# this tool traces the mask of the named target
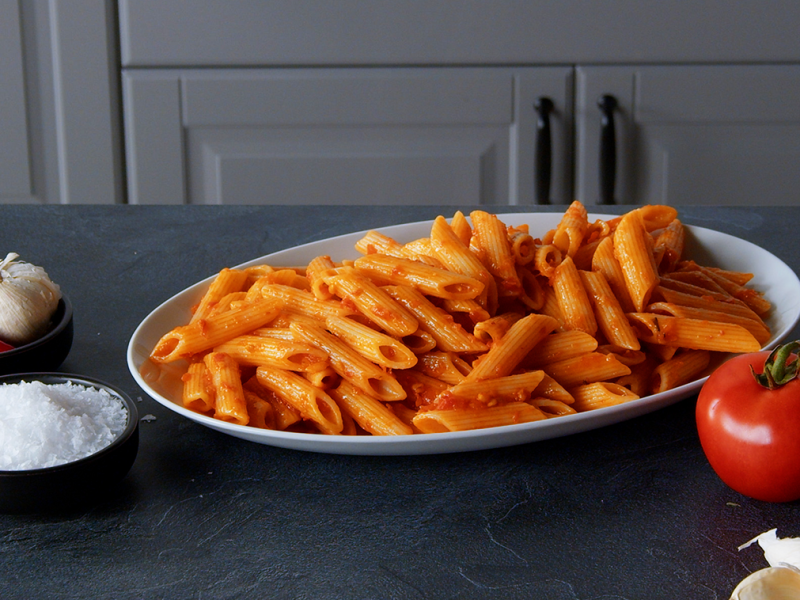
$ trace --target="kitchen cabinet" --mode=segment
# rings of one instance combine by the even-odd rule
[[[2,0],[0,4],[0,160],[0,203],[48,204],[57,203],[120,203],[124,201],[124,184],[120,120],[118,55],[116,51],[116,4],[110,0],[28,0],[24,1]]]
[[[661,66],[579,66],[576,70],[576,197],[590,201],[613,199],[617,202],[634,204],[657,203],[676,205],[735,205],[800,204],[800,95],[800,65],[665,65]],[[614,120],[616,171],[615,185],[604,194],[600,188],[600,165],[612,159],[601,157],[601,120],[598,99],[609,94],[616,102]]]
[[[131,203],[244,204],[512,204],[529,202],[534,192],[533,167],[537,138],[548,136],[551,161],[547,169],[548,195],[563,202],[571,196],[571,123],[569,119],[573,76],[571,67],[539,68],[248,69],[136,70],[124,74],[129,193]],[[544,97],[559,108],[551,112],[548,128],[538,131],[537,99]]]
[[[786,1],[766,6],[744,1],[734,11],[725,3],[665,1],[644,3],[571,1],[557,3],[515,1],[396,4],[387,0],[297,3],[288,1],[220,3],[198,0],[189,11],[177,0],[121,0],[119,12],[129,203],[250,204],[566,204],[576,198],[586,203],[749,204],[798,204],[800,121],[800,48],[797,33],[800,6]],[[534,107],[542,97],[553,104],[545,120]],[[597,105],[602,96],[615,105],[604,115]]]

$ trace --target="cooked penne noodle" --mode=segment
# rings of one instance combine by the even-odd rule
[[[320,320],[332,315],[346,317],[352,317],[356,315],[356,311],[345,308],[340,302],[318,300],[311,292],[277,284],[269,284],[261,287],[261,293],[264,298],[269,298],[280,301],[286,308]]]
[[[477,338],[486,343],[495,342],[502,338],[514,322],[518,321],[523,317],[523,313],[512,312],[508,312],[496,316],[476,324],[473,333]]]
[[[532,262],[535,256],[535,239],[526,231],[516,230],[509,234],[509,239],[511,246],[511,251],[518,266],[524,266]]]
[[[303,418],[311,421],[316,424],[323,433],[330,434],[340,434],[343,427],[341,412],[335,401],[324,391],[314,386],[301,376],[289,371],[262,366],[257,368],[256,375],[258,383],[274,393],[285,402],[297,410]]]
[[[191,410],[203,413],[212,412],[215,406],[215,391],[208,372],[204,362],[194,362],[189,365],[187,373],[182,376],[183,387],[182,398],[183,406]]]
[[[248,424],[252,427],[271,430],[276,429],[276,424],[275,411],[272,405],[255,393],[247,390],[244,390],[247,411],[249,419]]]
[[[529,269],[522,267],[518,267],[517,271],[521,284],[521,288],[519,296],[519,300],[525,305],[528,310],[535,311],[541,309],[545,302],[545,297],[544,292],[536,276]]]
[[[431,405],[439,395],[449,387],[449,384],[443,381],[427,375],[415,369],[397,371],[396,377],[406,391],[408,400],[407,401],[418,407]]]
[[[331,367],[344,379],[349,381],[369,394],[381,400],[388,401],[394,401],[403,400],[406,396],[405,391],[393,376],[365,358],[344,341],[327,331],[321,326],[308,323],[296,322],[291,325],[293,332],[297,334],[299,338],[327,352]]]
[[[625,313],[602,272],[588,271],[579,271],[583,286],[594,310],[599,329],[610,343],[630,350],[640,350],[640,344],[633,329],[626,318]]]
[[[566,328],[585,332],[591,335],[596,333],[598,326],[592,306],[580,275],[571,257],[568,256],[556,269],[552,282],[557,304],[563,317]]]
[[[465,245],[469,246],[472,235],[472,228],[464,214],[460,211],[456,211],[453,216],[450,223],[452,229]]]
[[[659,365],[653,369],[651,387],[648,393],[658,393],[673,389],[694,379],[698,376],[708,367],[710,360],[710,352],[703,350],[687,350],[677,354],[671,359]]]
[[[538,387],[534,390],[533,395],[536,397],[543,397],[569,405],[574,402],[574,398],[567,389],[545,372],[544,376]]]
[[[420,291],[411,287],[401,285],[399,286],[388,286],[383,288],[388,294],[411,312],[419,322],[419,328],[431,336],[436,342],[438,348],[443,351],[462,353],[473,353],[484,352],[487,346],[453,320],[450,314],[431,303]]]
[[[417,356],[410,349],[397,339],[349,319],[338,317],[328,317],[325,322],[326,328],[349,345],[367,359],[380,366],[395,369],[407,369],[413,367],[417,362]]]
[[[342,411],[350,416],[359,426],[372,435],[409,435],[413,433],[412,428],[395,415],[395,413],[383,404],[344,379],[339,386],[330,393]]]
[[[545,375],[544,371],[530,371],[522,373],[477,381],[462,381],[440,394],[435,403],[436,408],[446,408],[453,403],[457,404],[459,400],[474,400],[489,405],[496,404],[499,400],[506,401],[523,402],[529,399],[534,390],[538,387]]]
[[[375,283],[352,267],[342,267],[337,272],[336,276],[327,280],[333,292],[345,302],[351,304],[364,316],[388,333],[400,337],[414,333],[418,327],[418,322],[413,314],[393,299]]]
[[[641,217],[643,224],[647,232],[652,232],[666,227],[677,218],[678,211],[675,207],[664,205],[645,205],[633,210]]]
[[[655,238],[654,249],[661,257],[658,267],[660,273],[672,272],[682,256],[685,242],[685,229],[680,220],[676,218]]]
[[[562,257],[562,253],[555,245],[549,244],[544,244],[536,246],[535,254],[533,263],[534,267],[540,274],[549,279],[553,276],[556,267],[561,263]]]
[[[324,369],[327,365],[328,358],[325,352],[313,346],[292,341],[253,335],[243,335],[214,347],[214,351],[226,353],[243,366],[258,366],[263,365],[295,371],[316,371]]]
[[[328,366],[325,369],[311,372],[303,372],[302,375],[314,386],[324,390],[329,390],[335,388],[340,382],[341,378],[332,367]]]
[[[534,368],[539,366],[582,355],[595,351],[599,345],[596,338],[584,332],[576,330],[561,332],[555,332],[548,335],[531,350],[522,361],[522,365],[527,368]]]
[[[578,250],[589,226],[587,212],[584,205],[577,201],[573,201],[565,212],[553,235],[553,243],[561,252],[563,256],[573,257]]]
[[[241,380],[240,368],[234,359],[221,352],[211,352],[204,357],[204,362],[215,393],[214,418],[224,421],[246,426],[249,422],[249,415],[247,409],[247,405]]]
[[[437,347],[437,342],[433,336],[419,328],[414,333],[404,336],[400,340],[404,346],[411,350],[414,354],[418,355],[432,350]]]
[[[617,299],[625,312],[633,312],[635,308],[626,284],[624,274],[620,265],[617,259],[614,255],[614,245],[612,237],[606,237],[600,241],[592,257],[592,270],[603,274]]]
[[[248,277],[248,272],[235,269],[223,268],[213,280],[208,289],[204,294],[192,315],[190,322],[207,317],[219,301],[230,293],[242,291]]]
[[[542,397],[536,397],[528,401],[528,403],[538,408],[549,418],[552,417],[559,417],[577,413],[576,412],[571,406],[560,401]]]
[[[571,389],[575,402],[571,406],[576,412],[582,412],[610,406],[614,406],[640,398],[628,389],[618,384],[607,382],[598,382],[579,386]]]
[[[509,375],[533,348],[557,327],[557,322],[549,316],[543,315],[531,314],[513,323],[504,336],[490,347],[488,352],[473,363],[473,369],[467,377],[467,381],[477,381]]]
[[[354,246],[357,251],[364,255],[373,254],[382,254],[404,258],[407,258],[407,254],[403,249],[403,245],[392,238],[382,233],[372,230],[366,233]]]
[[[753,279],[754,275],[753,273],[748,273],[721,269],[717,267],[704,267],[705,271],[710,271],[719,275],[741,286],[745,286],[747,284]]]
[[[409,260],[374,254],[362,257],[355,261],[355,268],[362,274],[373,277],[391,285],[405,285],[419,289],[422,293],[440,298],[459,299],[473,299],[479,296],[485,286],[474,278]]]
[[[330,300],[334,295],[325,280],[328,277],[335,275],[336,266],[329,256],[318,256],[310,261],[306,271],[306,277],[310,285],[310,288],[315,297],[320,300]]]
[[[254,394],[264,401],[269,403],[272,407],[275,424],[275,429],[284,430],[299,422],[302,418],[299,411],[285,402],[276,394],[259,383],[255,374],[242,384],[244,391]]]
[[[651,393],[652,385],[652,374],[660,359],[651,354],[646,360],[641,363],[630,366],[630,373],[614,380],[614,383],[624,386],[640,397],[646,396]]]
[[[685,318],[737,324],[749,331],[763,347],[771,337],[769,329],[761,321],[720,311],[694,307],[665,302],[651,303],[647,308],[647,312]]]
[[[704,267],[700,267],[701,271],[727,293],[748,305],[753,311],[760,315],[764,315],[770,311],[771,303],[763,297],[761,293],[756,290],[741,285],[722,275]]]
[[[472,369],[471,365],[454,353],[448,352],[435,351],[420,355],[417,370],[423,373],[452,385],[460,383]]]
[[[156,362],[170,362],[189,357],[194,354],[208,350],[222,343],[265,325],[274,319],[281,311],[282,303],[276,300],[261,299],[251,304],[247,304],[238,309],[233,309],[205,318],[192,321],[187,325],[174,328],[159,340],[149,357]]]
[[[473,225],[473,233],[471,244],[476,248],[478,255],[491,274],[497,278],[498,297],[516,296],[522,287],[515,269],[515,262],[505,225],[500,220],[497,216],[483,211],[472,211],[470,215]]]
[[[650,313],[629,313],[628,318],[641,340],[651,343],[700,350],[741,353],[758,351],[762,346],[747,329],[735,324],[667,316]]]
[[[541,410],[529,404],[522,402],[515,402],[503,405],[476,409],[454,410],[431,410],[419,412],[413,419],[413,424],[424,433],[439,433],[470,430],[539,421],[547,418]]]
[[[474,299],[482,306],[493,313],[496,309],[497,303],[497,293],[496,282],[487,269],[470,249],[467,242],[466,245],[442,216],[434,220],[431,231],[431,243],[437,257],[445,267],[452,271],[475,279],[484,284],[484,290]]]
[[[485,309],[475,300],[455,300],[445,299],[441,301],[441,307],[447,312],[453,315],[463,314],[468,318],[472,326],[485,321],[492,317],[490,313]]]
[[[658,285],[659,277],[653,256],[652,247],[652,239],[645,228],[641,215],[636,209],[622,217],[613,235],[613,248],[614,256],[620,265],[626,286],[636,311],[642,311],[647,304],[654,288]]]
[[[717,312],[723,312],[731,315],[753,320],[764,324],[760,317],[746,305],[735,299],[723,300],[714,299],[709,296],[697,295],[679,291],[659,285],[654,292],[653,299],[657,298],[666,302],[682,306],[694,308],[705,309]]]
[[[542,366],[543,370],[560,384],[569,390],[575,386],[608,380],[630,374],[630,368],[619,361],[616,357],[596,352],[592,352],[584,355],[559,361]]]

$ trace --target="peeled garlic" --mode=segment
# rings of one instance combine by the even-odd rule
[[[800,538],[788,538],[778,539],[775,528],[763,533],[740,546],[739,551],[748,547],[756,541],[764,551],[765,558],[771,566],[752,573],[737,586],[731,596],[731,600],[797,600],[800,596]]]
[[[34,341],[46,333],[51,318],[57,307],[61,294],[59,286],[52,282],[43,268],[21,261],[16,261],[18,254],[11,252],[0,264],[0,339],[14,346],[23,345]]]

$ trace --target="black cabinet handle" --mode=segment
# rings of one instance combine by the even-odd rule
[[[535,102],[534,107],[538,114],[534,163],[535,182],[535,200],[537,204],[550,204],[550,194],[552,171],[552,144],[550,122],[550,114],[554,108],[553,100],[546,97],[539,97]]]
[[[597,100],[601,113],[600,138],[599,168],[600,204],[615,204],[614,198],[616,173],[616,139],[613,113],[617,107],[617,99],[610,95],[603,95]]]

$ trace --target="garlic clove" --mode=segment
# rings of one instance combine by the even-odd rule
[[[768,567],[753,573],[740,582],[731,595],[730,600],[798,600],[800,596],[800,572],[792,568],[784,567]]]

